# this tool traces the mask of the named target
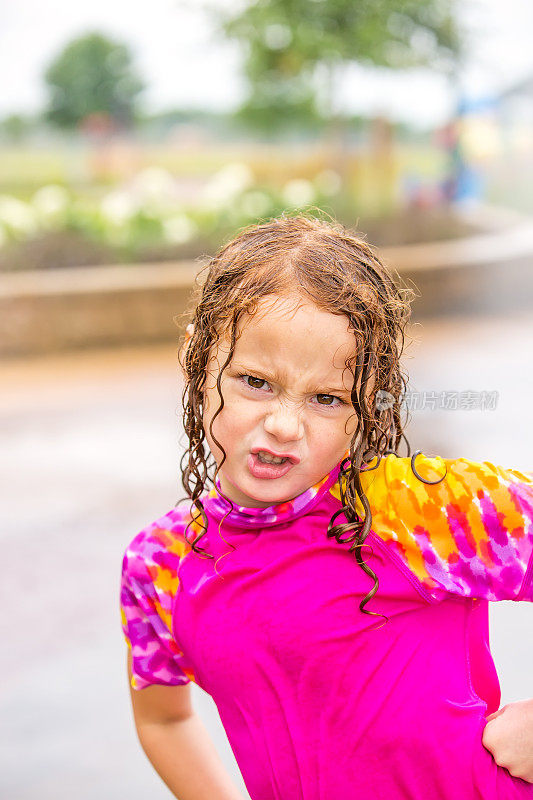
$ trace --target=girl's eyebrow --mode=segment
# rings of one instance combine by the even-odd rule
[[[266,369],[258,367],[247,366],[233,362],[232,367],[237,370],[246,374],[251,373],[255,375],[257,374],[266,380],[277,383],[282,381],[279,376]],[[316,393],[322,393],[351,394],[351,389],[344,387],[326,387],[322,385],[317,389],[311,390]]]

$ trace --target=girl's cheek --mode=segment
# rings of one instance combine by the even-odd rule
[[[344,411],[340,413],[335,413],[318,415],[315,413],[310,412],[307,417],[310,427],[316,429],[321,429],[327,436],[346,435],[351,435],[355,432],[357,425],[357,415],[352,408],[350,411]]]
[[[345,433],[351,437],[355,432],[357,428],[357,415],[353,412],[348,418],[348,419],[344,421],[343,430]]]

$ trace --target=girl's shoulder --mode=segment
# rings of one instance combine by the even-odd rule
[[[174,555],[178,560],[190,549],[194,531],[197,526],[189,503],[174,507],[164,514],[141,529],[133,538],[126,549],[126,555],[135,556],[142,556],[148,558],[155,556],[159,559],[162,555],[166,553],[165,564],[172,564]]]
[[[198,530],[198,524],[188,502],[171,509],[163,515],[145,526],[133,538],[125,549],[122,562],[122,585],[133,589],[138,597],[144,596],[155,603],[162,619],[170,626],[170,617],[171,599],[175,594],[179,583],[178,570],[181,561],[192,548],[191,543]]]
[[[514,499],[525,490],[526,496],[530,496],[530,489],[533,484],[533,473],[495,465],[487,461],[476,461],[465,457],[445,458],[438,456],[427,456],[421,453],[415,457],[398,457],[392,454],[383,457],[375,469],[376,458],[369,464],[369,468],[360,472],[361,484],[365,492],[382,506],[385,501],[392,502],[397,509],[412,520],[422,512],[431,512],[430,506],[442,507],[443,501],[453,498],[454,502],[467,508],[471,501],[479,501],[485,496],[490,496],[501,503]]]
[[[153,683],[169,685],[181,684],[194,679],[193,673],[172,633],[172,614],[173,604],[179,585],[178,569],[181,561],[192,548],[191,541],[194,537],[197,524],[188,504],[173,508],[138,532],[127,546],[123,555],[120,588],[120,607],[122,628],[126,641],[132,652],[133,673],[131,686],[138,690]]]
[[[369,503],[372,515],[372,529],[420,580],[425,587],[436,595],[443,590],[462,595],[483,597],[490,600],[511,599],[533,599],[533,473],[463,458],[428,457],[421,453],[412,461],[411,457],[398,457],[392,454],[383,457],[375,469],[376,458],[360,474],[361,485]],[[360,501],[357,510],[360,515],[365,515]]]

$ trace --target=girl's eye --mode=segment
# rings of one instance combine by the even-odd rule
[[[325,394],[317,394],[316,396],[320,405],[333,406],[339,405],[344,403],[339,397],[331,395]]]
[[[244,380],[246,384],[252,388],[256,389],[260,389],[264,388],[263,384],[266,384],[268,387],[268,383],[263,379],[258,378],[250,375],[241,375],[240,377]]]
[[[266,389],[269,385],[268,381],[248,374],[242,374],[238,376],[246,385],[253,389],[258,390]],[[345,404],[343,400],[337,396],[326,394],[317,394],[316,397],[320,405],[331,407],[337,407]]]

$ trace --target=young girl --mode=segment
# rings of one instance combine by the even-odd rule
[[[243,231],[210,261],[180,358],[185,373],[184,422],[189,444],[181,467],[187,500],[142,529],[127,546],[122,565],[121,605],[134,716],[140,742],[161,777],[179,800],[235,800],[242,796],[230,780],[190,701],[191,680],[212,696],[252,800],[475,800],[533,800],[533,700],[509,704],[499,711],[500,687],[488,644],[488,600],[533,600],[533,475],[465,458],[429,457],[418,451],[412,455],[399,418],[406,382],[400,369],[411,292],[390,276],[373,249],[339,225],[301,216],[279,218]],[[407,442],[407,457],[397,454],[402,437]]]

